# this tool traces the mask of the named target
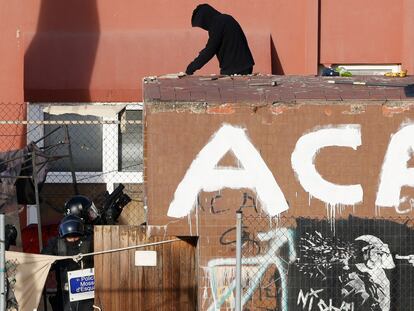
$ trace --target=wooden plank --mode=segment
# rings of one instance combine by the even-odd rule
[[[130,267],[130,271],[131,285],[130,289],[131,291],[129,299],[129,308],[126,310],[142,310],[141,306],[142,302],[141,292],[142,282],[140,279],[142,277],[142,273],[138,267]],[[129,229],[129,246],[137,245],[138,241],[138,227],[133,227]],[[130,250],[129,253],[130,263],[134,262],[134,258],[135,250]]]
[[[196,245],[195,241],[187,240],[181,243],[185,243],[185,247],[182,249],[181,256],[184,256],[185,265],[186,269],[181,272],[182,278],[182,283],[184,287],[183,291],[185,293],[187,304],[187,308],[182,310],[197,310],[198,282],[198,269],[196,253]]]
[[[120,276],[119,283],[120,287],[119,298],[120,298],[119,305],[119,310],[130,310],[128,304],[128,298],[130,286],[130,272],[134,267],[134,263],[130,264],[129,257],[129,251],[121,251],[120,254]],[[129,246],[128,235],[130,227],[124,226],[120,226],[119,229],[119,247],[123,248]]]
[[[156,267],[143,267],[143,288],[145,296],[143,307],[143,310],[150,310],[157,306],[157,287],[158,279],[156,275]],[[155,250],[155,246],[150,246],[152,247],[145,248],[145,250]],[[147,242],[153,242],[157,240],[152,238]]]
[[[191,259],[191,264],[189,267],[188,273],[190,274],[190,281],[192,281],[187,284],[188,287],[188,291],[190,292],[190,300],[191,306],[190,310],[196,310],[198,306],[198,301],[199,273],[199,269],[197,251],[198,253],[197,246],[196,248],[197,243],[196,242],[193,244],[189,244],[188,247],[189,248],[188,255]]]
[[[180,280],[180,271],[181,269],[180,264],[179,251],[181,246],[180,243],[182,242],[174,242],[171,244],[171,248],[172,254],[171,259],[172,281],[171,279],[172,284],[171,288],[173,300],[173,305],[176,307],[179,302]]]
[[[173,300],[172,291],[172,277],[171,256],[172,258],[171,244],[169,243],[163,245],[162,254],[160,254],[161,259],[162,257],[163,273],[163,287],[166,289],[164,294],[165,298],[165,303],[167,304],[165,310],[171,310],[171,308],[168,308],[168,304],[172,304]]]
[[[120,266],[120,252],[114,252],[110,254],[110,264],[105,268],[110,271],[111,277],[111,286],[110,290],[111,302],[111,306],[110,310],[114,311],[119,310],[119,292],[120,284],[119,286]],[[111,249],[115,249],[119,248],[119,226],[111,226]]]
[[[107,273],[111,264],[110,260],[111,256],[110,254],[103,254],[103,272],[104,270],[103,276],[102,285],[103,293],[102,298],[103,310],[111,310],[111,273]],[[103,250],[108,250],[112,248],[111,230],[111,226],[103,226]]]
[[[103,255],[98,255],[94,257],[95,279],[95,297],[94,302],[97,306],[101,307],[101,295],[103,295],[102,288],[103,273]],[[103,248],[103,237],[102,239],[103,227],[101,226],[95,226],[94,229],[94,251],[101,251]]]
[[[134,262],[135,249],[96,256],[95,266],[96,272],[96,296],[98,305],[105,310],[161,310],[196,310],[197,293],[195,277],[196,273],[195,247],[186,241],[180,241],[143,248],[142,250],[155,250],[157,254],[157,267],[135,267]],[[158,237],[146,238],[145,229],[135,226],[104,226],[95,228],[95,250],[105,250],[170,239],[175,237]]]
[[[179,298],[181,309],[181,310],[186,311],[184,310],[189,310],[189,305],[188,288],[189,282],[190,284],[188,269],[181,269],[180,272],[180,286],[182,287],[179,292]],[[189,249],[187,243],[184,241],[180,241],[179,256],[180,263],[180,267],[186,267],[186,268],[191,266],[191,259],[189,258],[190,254],[188,254]]]
[[[195,301],[194,296],[190,293],[194,289],[192,285],[195,279],[195,268],[193,263],[194,259],[193,247],[190,243],[185,240],[181,241],[182,246],[180,250],[180,266],[186,267],[180,271],[180,285],[181,283],[180,298],[181,304],[183,305],[182,310],[192,310],[196,309]]]

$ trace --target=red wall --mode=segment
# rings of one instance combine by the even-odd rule
[[[22,44],[22,35],[19,17],[21,13],[23,5],[23,1],[17,1],[11,2],[1,1],[0,4],[0,106],[0,120],[14,120],[25,119],[25,106],[23,103],[23,60],[24,50]],[[12,149],[18,149],[21,145],[25,143],[25,137],[23,135],[26,127],[13,125],[0,125],[0,132],[1,136],[0,143],[0,152]]]
[[[133,101],[141,99],[141,77],[151,75],[184,71],[186,66],[205,44],[206,32],[190,28],[190,19],[193,8],[201,1],[187,0],[174,1],[150,0],[116,2],[107,0],[72,1],[54,0],[41,0],[25,2],[18,0],[12,2],[0,0],[1,9],[0,16],[0,56],[0,102],[10,101],[15,102],[25,101]],[[414,5],[411,0],[379,0],[374,2],[369,0],[306,0],[218,1],[208,1],[222,12],[230,13],[240,22],[248,36],[257,64],[255,71],[279,74],[316,74],[318,63],[401,63],[411,74],[414,70]],[[213,63],[202,72],[206,73],[218,73],[217,65]]]
[[[349,0],[345,1],[335,0],[321,0],[321,18],[320,57],[321,63],[402,63],[403,39],[402,31],[404,22],[403,6],[404,0]],[[412,19],[414,12],[411,12]]]

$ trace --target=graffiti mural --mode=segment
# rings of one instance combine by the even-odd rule
[[[302,241],[301,250],[305,264],[297,263],[304,273],[312,277],[321,277],[326,280],[329,269],[336,269],[336,274],[338,285],[342,299],[341,306],[337,309],[341,310],[345,309],[353,309],[356,305],[358,310],[364,309],[371,310],[379,310],[383,311],[390,310],[390,282],[385,271],[396,268],[388,246],[380,239],[372,235],[363,235],[355,239],[354,243],[345,243],[338,240],[324,239],[318,231],[315,231],[315,236],[309,235]],[[312,309],[312,300],[307,308],[307,298],[301,289],[298,298],[298,305],[302,304],[305,309]],[[311,288],[310,295],[319,298],[317,294],[324,290],[322,289],[315,291]],[[329,299],[331,306],[333,299]],[[312,260],[315,264],[309,264]]]
[[[296,226],[284,226],[281,222],[265,231],[262,225],[259,230],[253,225],[244,225],[242,229],[242,246],[244,250],[242,262],[242,304],[245,310],[260,310],[285,311],[289,310],[312,311],[392,311],[394,305],[405,306],[404,297],[393,294],[392,287],[402,283],[396,281],[396,276],[414,262],[414,249],[395,248],[399,244],[388,231],[396,227],[405,227],[391,221],[378,227],[379,220],[359,220],[364,225],[358,225],[355,218],[339,220],[344,206],[357,206],[364,201],[364,192],[361,184],[337,184],[324,179],[318,171],[315,160],[321,150],[328,147],[344,147],[356,150],[361,146],[361,126],[357,124],[341,124],[313,128],[299,138],[291,155],[291,166],[297,180],[309,197],[317,199],[326,204],[327,212],[326,220],[320,221],[298,219]],[[280,217],[281,212],[288,211],[289,206],[273,175],[248,137],[246,129],[224,124],[198,154],[178,186],[168,211],[169,217],[182,217],[189,214],[195,206],[204,214],[225,217],[237,211],[258,214],[265,213],[270,220],[273,216]],[[411,178],[412,168],[407,167],[414,147],[407,140],[414,131],[414,126],[404,125],[391,139],[380,174],[375,211],[381,207],[394,207],[397,214],[407,213],[407,209],[402,210],[396,202],[409,202],[412,210],[411,198],[404,196],[400,199],[402,186],[412,186]],[[228,257],[214,256],[209,260],[205,271],[208,284],[205,288],[203,304],[207,302],[206,310],[230,310],[234,308],[235,290],[235,256]],[[220,246],[235,251],[235,226],[222,230],[219,240]],[[222,192],[225,188],[237,190],[242,194],[242,200],[238,208],[227,204]],[[229,151],[239,163],[237,167],[220,166],[219,162]],[[399,174],[395,180],[390,174],[396,170]],[[394,192],[392,200],[387,188],[392,188]],[[204,191],[204,201],[199,199]],[[407,273],[412,274],[414,269],[410,269]],[[209,198],[205,194],[212,193]],[[396,236],[402,236],[400,231]],[[286,247],[287,251],[280,251]]]
[[[260,284],[264,279],[269,269],[275,268],[279,277],[278,281],[281,291],[280,307],[274,299],[274,304],[277,310],[288,311],[288,288],[287,277],[289,264],[295,261],[296,257],[296,251],[294,245],[294,234],[292,230],[285,228],[277,228],[266,232],[261,232],[257,233],[257,241],[266,242],[267,246],[265,251],[250,257],[244,256],[242,259],[242,281],[244,290],[242,296],[242,305],[246,304],[252,297],[256,291],[262,290]],[[235,279],[236,258],[218,258],[208,262],[208,275],[210,282],[210,286],[214,302],[210,306],[207,310],[220,310],[223,304],[228,304],[230,308],[233,306],[234,296],[234,291],[236,286]],[[282,253],[282,248],[286,246],[288,250],[287,255]]]
[[[408,280],[414,280],[414,231],[404,224],[400,224],[389,220],[365,219],[351,217],[347,220],[342,220],[335,223],[336,229],[333,235],[329,221],[298,219],[298,225],[296,229],[298,254],[290,275],[290,286],[296,288],[292,291],[293,296],[290,301],[293,310],[320,311],[330,310],[367,311],[413,310],[410,298],[411,293],[406,287]]]
[[[244,311],[260,310],[285,311],[374,311],[413,310],[412,287],[414,280],[414,232],[412,225],[398,220],[366,219],[351,216],[346,219],[336,220],[333,232],[331,220],[293,219],[279,219],[269,231],[262,231],[264,224],[270,220],[265,217],[245,217],[244,222],[245,241],[243,241],[242,272],[242,303]],[[234,256],[211,259],[204,270],[208,284],[205,289],[204,300],[208,304],[202,309],[211,310],[233,310],[235,301],[235,276],[236,260]],[[225,247],[231,245],[224,242]]]

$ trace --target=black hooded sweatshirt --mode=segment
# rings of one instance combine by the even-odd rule
[[[209,39],[205,47],[194,60],[187,66],[186,73],[191,75],[197,70],[201,68],[216,54],[221,68],[220,73],[226,75],[237,74],[253,67],[254,61],[244,33],[238,22],[230,15],[220,13],[208,4],[202,4],[197,6],[192,15],[192,26],[201,28],[209,32]]]

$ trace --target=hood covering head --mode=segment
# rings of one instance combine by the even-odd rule
[[[199,27],[203,29],[208,31],[212,22],[213,18],[221,14],[221,13],[208,4],[199,4],[193,12],[191,21],[192,27]]]

